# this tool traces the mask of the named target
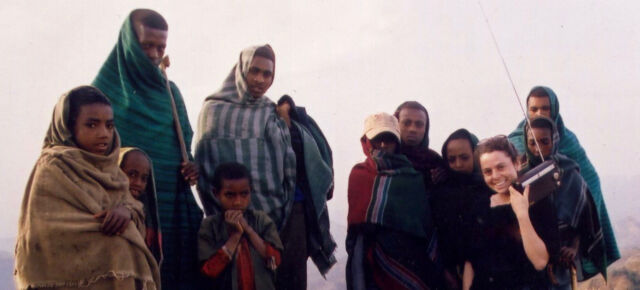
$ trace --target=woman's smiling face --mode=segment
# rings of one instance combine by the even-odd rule
[[[485,183],[493,190],[498,193],[505,193],[511,185],[517,178],[517,172],[516,165],[506,153],[502,151],[491,151],[493,152],[483,153],[479,158],[480,166]]]

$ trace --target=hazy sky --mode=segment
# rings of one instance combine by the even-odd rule
[[[0,5],[0,55],[7,57],[0,67],[0,126],[10,131],[1,145],[0,183],[5,189],[5,200],[0,206],[0,237],[14,236],[25,183],[39,153],[55,102],[61,94],[78,85],[90,83],[113,47],[123,21],[132,9],[143,7],[155,9],[166,17],[170,25],[167,52],[173,61],[168,73],[182,91],[194,130],[203,99],[218,89],[244,47],[270,42],[276,53],[276,78],[268,96],[275,100],[284,93],[292,95],[298,104],[305,106],[322,127],[334,150],[336,185],[334,199],[329,204],[333,222],[346,223],[346,179],[352,166],[364,158],[359,142],[365,116],[380,111],[392,112],[404,100],[418,100],[428,108],[431,118],[431,147],[439,152],[443,140],[456,129],[464,127],[482,137],[509,133],[523,117],[476,1],[215,1],[89,1],[4,1]],[[566,126],[575,132],[601,175],[639,175],[640,150],[637,145],[640,121],[637,111],[640,105],[640,3],[635,1],[484,1],[483,5],[522,99],[534,84],[548,85],[557,92]]]

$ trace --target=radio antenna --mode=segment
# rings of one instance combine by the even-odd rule
[[[478,3],[488,29],[492,38],[494,45],[501,60],[504,68],[508,77],[508,79],[514,92],[520,108],[528,126],[531,130],[528,130],[532,135],[540,158],[544,161],[544,157],[542,153],[539,145],[537,139],[531,129],[531,124],[520,98],[509,70],[492,29],[481,2],[479,0]],[[525,136],[526,141],[527,136]]]

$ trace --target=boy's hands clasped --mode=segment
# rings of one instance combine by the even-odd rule
[[[249,228],[249,226],[243,216],[243,212],[239,210],[227,210],[225,213],[225,221],[229,227],[230,231],[229,232],[242,234],[243,233]]]
[[[225,210],[225,222],[227,223],[230,234],[229,240],[225,244],[226,248],[233,253],[238,245],[240,240],[244,235],[256,250],[263,258],[267,258],[266,245],[264,241],[247,222],[243,215],[243,211],[239,210]]]

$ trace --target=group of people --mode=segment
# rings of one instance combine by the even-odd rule
[[[533,87],[527,98],[527,118],[508,136],[500,135],[480,140],[466,129],[455,130],[444,142],[440,155],[429,148],[429,116],[425,107],[414,101],[405,102],[398,107],[394,114],[378,113],[366,118],[361,142],[367,160],[354,166],[349,177],[348,194],[349,207],[346,246],[348,257],[346,273],[348,289],[572,289],[572,285],[601,273],[606,278],[606,267],[620,257],[601,192],[597,175],[574,134],[563,125],[556,94],[548,87]],[[541,187],[533,189],[528,185],[523,188],[514,186],[520,176],[546,161],[551,159],[557,170],[552,177],[554,186],[543,192]]]
[[[40,156],[31,174],[23,198],[16,248],[15,280],[19,289],[307,289],[307,261],[310,257],[323,277],[335,263],[336,243],[331,236],[327,202],[334,194],[334,178],[332,150],[316,121],[287,94],[275,102],[265,95],[274,81],[276,57],[269,44],[245,49],[218,91],[206,98],[198,122],[194,155],[190,151],[193,134],[179,88],[163,74],[169,25],[159,13],[146,9],[136,9],[126,18],[115,45],[91,86],[79,86],[62,95],[56,105]],[[366,160],[354,166],[349,177],[346,281],[349,289],[511,289],[566,288],[571,281],[570,269],[577,268],[578,280],[602,273],[619,255],[596,174],[574,134],[563,125],[556,96],[549,88],[537,87],[527,99],[530,123],[523,122],[509,137],[497,136],[480,141],[466,129],[456,130],[445,142],[440,155],[429,148],[429,115],[424,106],[414,100],[401,104],[393,115],[379,113],[367,117],[361,141]],[[542,159],[552,159],[560,167],[559,185],[549,197],[529,204],[529,186],[522,193],[511,187],[518,175],[538,165]],[[203,207],[198,206],[190,187],[195,185]]]
[[[276,104],[265,96],[274,79],[276,54],[268,44],[245,49],[220,90],[207,98],[200,116],[195,156],[190,151],[193,133],[179,89],[164,73],[167,62],[164,53],[168,36],[168,23],[159,13],[146,9],[138,9],[131,12],[123,24],[116,44],[91,85],[74,88],[59,99],[39,158],[28,182],[22,205],[16,249],[15,281],[19,289],[57,288],[129,289],[305,289],[309,256],[323,276],[335,263],[336,244],[330,233],[327,202],[333,195],[332,151],[319,126],[290,96],[283,96]],[[191,189],[195,184],[205,212],[197,204]]]

